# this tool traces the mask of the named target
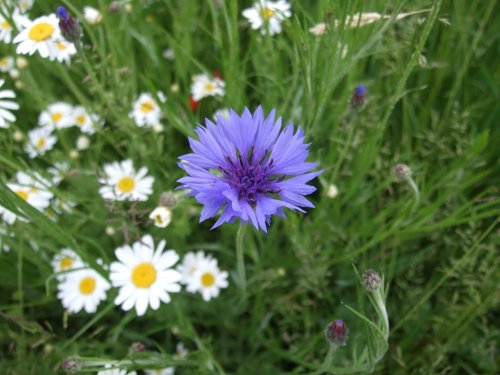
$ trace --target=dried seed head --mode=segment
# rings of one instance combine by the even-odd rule
[[[365,289],[369,292],[372,293],[377,291],[381,286],[381,278],[378,272],[377,272],[372,269],[369,269],[364,272],[362,279],[362,284]]]
[[[328,342],[332,345],[336,347],[340,347],[345,345],[348,339],[349,331],[346,324],[342,320],[338,319],[333,321],[326,327],[325,331],[325,335]]]

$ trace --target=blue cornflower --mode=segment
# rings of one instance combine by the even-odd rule
[[[272,215],[285,216],[283,208],[304,212],[301,207],[315,207],[303,196],[313,193],[317,188],[306,184],[323,171],[310,172],[318,163],[307,162],[309,143],[304,143],[304,133],[299,127],[295,133],[293,124],[289,124],[282,130],[280,117],[276,122],[274,109],[266,119],[260,106],[253,115],[246,108],[241,117],[231,109],[228,119],[218,115],[216,124],[206,118],[206,126],[198,126],[196,130],[199,140],[188,138],[193,153],[181,156],[179,165],[189,175],[178,180],[182,185],[178,188],[191,190],[189,194],[195,197],[197,201],[204,205],[200,218],[200,222],[213,217],[222,209],[221,215],[212,228],[217,227],[225,222],[233,223],[238,218],[244,223],[250,221],[254,227],[266,232]]]
[[[78,44],[82,36],[82,30],[80,25],[78,21],[70,15],[65,7],[59,6],[57,9],[57,13],[59,20],[59,24],[61,31],[61,33],[65,39],[73,43]]]

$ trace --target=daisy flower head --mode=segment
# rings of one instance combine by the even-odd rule
[[[106,292],[110,287],[109,282],[93,269],[89,268],[68,273],[65,279],[58,284],[58,296],[64,308],[73,313],[77,313],[83,309],[86,313],[92,313],[96,312],[97,308],[101,301],[106,300]]]
[[[204,301],[209,301],[210,299],[218,297],[221,288],[228,288],[228,273],[219,269],[217,263],[217,259],[206,259],[197,264],[197,267],[192,276],[188,281],[186,288],[188,292],[194,293],[196,292],[200,292]]]
[[[63,248],[59,253],[55,255],[51,263],[53,268],[56,273],[84,267],[84,263],[74,250],[67,248]],[[62,274],[57,276],[58,279],[64,279],[68,274]]]
[[[16,182],[12,183],[7,183],[7,186],[22,199],[35,208],[41,211],[49,207],[51,199],[53,198],[53,194],[46,189],[50,184],[37,173],[33,177],[23,172],[17,172],[16,177]],[[12,224],[17,220],[18,215],[5,208],[0,206],[0,214],[7,223]],[[27,221],[22,218],[20,218],[23,221]]]
[[[63,62],[67,64],[68,66],[71,62],[71,57],[77,53],[76,47],[75,47],[74,43],[69,42],[63,39],[61,39],[54,42],[57,48],[55,56],[55,59],[59,62]]]
[[[79,127],[82,132],[88,134],[94,134],[97,130],[103,126],[103,122],[96,113],[90,113],[82,106],[76,106],[73,111],[72,115],[73,119],[73,123],[78,127]]]
[[[131,201],[146,201],[148,196],[152,194],[152,186],[154,182],[154,177],[147,176],[148,170],[146,167],[142,167],[136,172],[130,159],[120,162],[115,162],[104,165],[105,177],[98,179],[101,185],[99,192],[104,199],[122,201],[126,200]]]
[[[13,20],[17,29],[22,29],[24,24],[28,23],[28,18],[21,14],[20,14],[18,9],[14,8],[12,15],[12,21],[3,15],[8,13],[7,9],[3,6],[1,6],[0,17],[0,41],[9,44],[12,40],[12,33],[14,29],[13,25],[11,23]]]
[[[57,139],[52,133],[51,127],[43,126],[45,127],[36,128],[28,132],[28,142],[26,145],[26,151],[28,155],[32,159],[45,154],[46,151],[51,151],[57,141]]]
[[[253,7],[243,10],[242,15],[250,22],[252,30],[261,29],[261,35],[272,35],[281,33],[282,29],[281,24],[285,19],[291,17],[290,4],[284,0],[273,1],[263,0],[259,0],[254,3]]]
[[[129,117],[133,119],[138,127],[153,127],[159,123],[162,115],[162,112],[157,102],[153,96],[149,93],[141,93],[138,98],[134,103],[132,112],[129,113]],[[159,92],[158,97],[161,102],[165,102],[166,98],[163,94]]]
[[[13,42],[18,44],[16,51],[19,54],[28,54],[32,55],[38,51],[41,57],[53,60],[57,55],[57,47],[55,41],[61,39],[61,35],[58,18],[55,14],[49,14],[51,15],[39,17],[32,21],[28,21],[23,24],[25,28],[14,38]]]
[[[0,128],[8,128],[10,122],[15,122],[16,118],[14,114],[12,114],[11,110],[15,110],[19,109],[19,104],[8,99],[14,99],[16,96],[13,90],[0,90],[0,122]],[[4,79],[0,79],[0,89],[6,81]]]
[[[192,153],[180,157],[179,166],[189,175],[178,180],[181,184],[180,189],[189,189],[189,194],[205,207],[201,211],[200,222],[213,217],[222,209],[221,215],[212,228],[227,222],[231,223],[238,219],[243,223],[250,222],[256,228],[266,232],[272,215],[285,216],[283,209],[288,208],[295,211],[305,212],[301,207],[315,207],[304,196],[313,193],[317,188],[306,184],[323,171],[311,172],[318,164],[307,162],[309,143],[305,143],[305,136],[300,127],[294,132],[294,124],[289,124],[282,130],[280,117],[276,122],[274,109],[266,119],[260,106],[253,115],[246,108],[241,116],[232,110],[228,120],[219,115],[216,124],[206,118],[206,127],[200,126],[195,130],[200,140],[189,138]]]
[[[115,300],[115,305],[120,305],[124,311],[128,311],[135,307],[138,316],[143,316],[149,305],[154,311],[159,308],[160,302],[169,303],[171,299],[169,293],[178,293],[181,289],[180,283],[181,277],[179,272],[171,268],[180,258],[174,250],[163,251],[166,244],[164,240],[159,243],[155,250],[154,243],[151,235],[144,235],[141,240],[132,244],[132,246],[126,245],[115,250],[118,261],[112,263],[110,269],[110,279],[114,287],[120,287],[119,293]]]
[[[154,209],[149,215],[149,219],[153,220],[155,226],[159,227],[160,228],[165,228],[171,223],[172,217],[172,212],[170,208],[162,206],[159,206]]]
[[[134,371],[130,372],[129,371],[114,367],[110,364],[105,364],[107,365],[103,366],[107,369],[105,370],[98,371],[97,375],[134,375],[138,374]]]
[[[169,368],[155,369],[149,369],[143,370],[146,375],[174,375],[175,373],[175,368],[173,367],[167,367]]]
[[[35,0],[17,0],[17,6],[22,13],[24,13],[28,11],[28,10],[32,8],[34,1]]]
[[[69,127],[73,125],[73,108],[70,104],[63,102],[55,102],[47,107],[46,111],[42,111],[39,117],[39,126],[47,126],[53,129],[60,129]]]
[[[51,167],[47,168],[47,172],[51,175],[51,180],[54,185],[58,185],[63,179],[67,177],[70,171],[71,165],[67,162],[57,162]]]
[[[188,354],[188,350],[187,350],[182,342],[178,342],[176,346],[176,351],[173,355],[174,358],[177,359],[182,359],[186,358]]]
[[[0,72],[5,73],[7,73],[11,71],[14,67],[14,61],[13,57],[9,56],[5,56],[7,57],[0,58]]]
[[[199,102],[203,98],[211,96],[225,96],[225,82],[221,79],[217,77],[212,77],[207,74],[199,74],[194,76],[193,77],[193,82],[191,86],[191,94],[192,98],[195,102]]]
[[[100,11],[90,6],[85,6],[83,9],[84,18],[88,24],[94,26],[94,25],[98,25],[102,20],[102,15]]]
[[[212,259],[211,255],[205,255],[204,251],[199,251],[195,253],[193,252],[189,252],[185,254],[182,263],[177,266],[177,270],[178,270],[182,277],[181,283],[188,285],[198,267],[201,263]]]

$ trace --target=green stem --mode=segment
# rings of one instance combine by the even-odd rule
[[[236,241],[237,270],[238,281],[242,290],[246,293],[246,276],[244,258],[243,242],[246,229],[246,225],[240,223],[237,234]]]

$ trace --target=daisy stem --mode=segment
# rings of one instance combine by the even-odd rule
[[[243,242],[246,229],[246,225],[240,223],[237,234],[236,241],[236,247],[237,267],[238,281],[242,290],[246,293],[246,276],[244,258]]]

